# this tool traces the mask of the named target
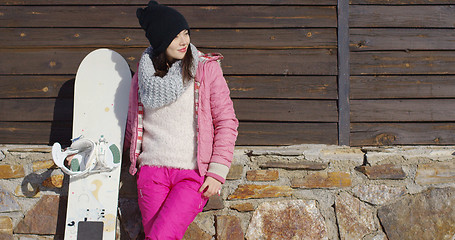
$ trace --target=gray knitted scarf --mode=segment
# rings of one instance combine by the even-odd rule
[[[163,77],[155,76],[155,69],[152,61],[149,55],[152,54],[152,47],[148,47],[143,53],[139,63],[138,72],[138,77],[139,97],[143,105],[147,108],[154,109],[159,108],[172,103],[176,101],[192,81],[188,81],[183,85],[182,66],[182,61],[180,60],[176,61],[170,68],[167,74]],[[193,56],[193,66],[191,70],[193,77],[195,74],[197,69],[198,59],[198,51],[194,45],[190,44]]]

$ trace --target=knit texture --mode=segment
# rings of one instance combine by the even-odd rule
[[[142,152],[138,159],[141,166],[145,165],[160,166],[183,169],[197,169],[196,152],[197,148],[196,141],[196,127],[194,101],[194,81],[175,102],[164,107],[153,109],[145,108],[143,121],[144,131],[142,148]]]
[[[182,61],[180,60],[176,61],[171,67],[168,72],[164,77],[155,76],[155,69],[152,61],[149,55],[152,54],[153,49],[149,46],[143,53],[138,66],[138,76],[139,96],[142,103],[146,108],[155,109],[167,105],[176,101],[176,100],[189,85],[188,81],[185,85],[183,82],[182,69]],[[193,56],[193,65],[191,71],[193,76],[195,75],[198,63],[198,51],[194,45],[190,44]]]
[[[145,34],[150,43],[153,48],[153,54],[156,56],[165,51],[173,40],[181,31],[187,29],[189,32],[190,28],[184,16],[176,10],[167,6],[159,4],[155,1],[149,1],[147,8],[138,8],[136,14],[142,28],[145,30]]]

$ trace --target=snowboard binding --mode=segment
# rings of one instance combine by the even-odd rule
[[[67,148],[62,150],[61,146],[57,141],[52,148],[52,155],[54,163],[65,173],[71,176],[84,176],[95,173],[112,171],[120,165],[120,149],[114,144],[109,145],[103,135],[96,143],[90,139],[86,139],[81,136],[75,139],[72,139],[72,144]]]

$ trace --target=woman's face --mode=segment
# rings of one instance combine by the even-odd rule
[[[175,60],[179,60],[183,59],[186,53],[189,46],[190,40],[190,38],[188,30],[182,30],[174,39],[170,44],[166,50],[166,54],[168,58],[168,60],[172,61]]]

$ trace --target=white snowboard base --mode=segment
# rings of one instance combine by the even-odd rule
[[[84,137],[97,143],[102,135],[107,142],[107,146],[115,145],[120,151],[120,161],[126,123],[131,75],[129,66],[123,57],[114,51],[107,49],[98,49],[87,55],[80,65],[76,76],[74,100],[73,133],[73,138]],[[116,236],[116,224],[119,186],[120,166],[111,171],[91,174],[83,177],[76,177],[70,176],[65,234],[65,240],[114,240]]]

